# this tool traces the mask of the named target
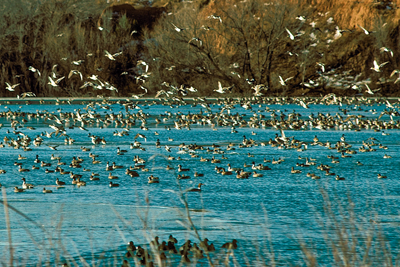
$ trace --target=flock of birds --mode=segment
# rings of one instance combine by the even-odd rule
[[[156,139],[153,146],[163,152],[169,163],[165,168],[178,173],[177,179],[191,179],[190,173],[195,177],[205,176],[182,165],[181,157],[188,156],[192,159],[211,164],[217,173],[223,175],[236,175],[237,178],[262,177],[262,171],[271,169],[264,163],[280,164],[284,159],[266,159],[262,162],[254,162],[247,164],[242,168],[232,167],[226,155],[228,151],[259,146],[271,146],[280,149],[307,150],[308,146],[317,145],[338,152],[340,157],[345,158],[357,153],[370,152],[379,149],[388,149],[382,144],[373,140],[364,141],[357,151],[345,140],[344,134],[340,140],[328,140],[321,142],[316,135],[312,142],[301,140],[286,136],[285,131],[316,129],[321,130],[349,130],[356,131],[369,130],[378,131],[387,136],[386,129],[400,129],[400,122],[394,118],[400,115],[398,111],[398,102],[394,103],[385,99],[347,98],[331,94],[321,98],[257,98],[219,99],[212,103],[203,98],[196,98],[190,101],[179,98],[156,100],[143,103],[149,106],[159,104],[169,107],[178,107],[184,105],[201,106],[200,112],[187,114],[166,112],[154,118],[144,112],[139,105],[131,100],[113,102],[106,100],[89,102],[84,108],[69,112],[63,112],[59,109],[58,114],[44,111],[34,113],[20,112],[11,110],[0,112],[0,117],[5,118],[11,129],[0,144],[1,147],[9,146],[19,151],[31,151],[45,144],[52,151],[57,151],[58,146],[74,146],[75,138],[68,130],[76,128],[87,133],[86,141],[80,140],[89,145],[78,148],[87,155],[85,157],[73,156],[69,163],[64,160],[66,157],[51,155],[51,157],[36,154],[30,169],[25,166],[31,161],[21,152],[16,159],[14,165],[18,166],[16,171],[23,175],[42,168],[47,173],[56,173],[60,175],[69,175],[71,182],[61,181],[61,176],[54,181],[55,185],[62,186],[69,184],[84,186],[90,181],[97,181],[106,173],[109,187],[119,187],[114,181],[118,176],[112,174],[113,170],[124,169],[127,176],[140,177],[140,172],[149,172],[146,163],[150,160],[140,157],[141,151],[146,151],[149,139]],[[223,147],[217,144],[202,145],[181,143],[177,146],[172,137],[162,141],[156,137],[160,134],[149,129],[150,124],[159,126],[164,125],[166,130],[191,129],[192,125],[206,126],[216,131],[220,128],[230,128],[232,134],[238,133],[238,129],[243,127],[276,129],[279,133],[268,140],[256,140],[243,136],[242,142],[229,144]],[[115,161],[119,157],[111,159],[105,158],[99,159],[99,155],[94,154],[91,150],[99,146],[107,147],[107,136],[101,136],[90,133],[92,127],[100,128],[117,127],[112,135],[131,142],[127,149],[118,146],[114,154],[118,156],[132,157],[130,151],[137,152],[133,157],[133,166],[118,165]],[[261,104],[296,104],[307,110],[311,104],[337,105],[339,112],[333,115],[320,113],[306,117],[295,111],[285,113],[281,110],[270,109],[267,105],[262,108]],[[363,105],[371,105],[378,102],[387,106],[379,115],[373,108],[369,111],[374,118],[369,118],[362,115],[346,115],[353,110],[340,107],[352,104],[357,111]],[[29,132],[35,128],[25,125],[34,120],[41,120],[50,128],[33,137]],[[24,176],[21,188],[14,185],[15,193],[21,193],[34,188],[35,184],[27,183]],[[110,111],[115,103],[119,103],[126,113],[98,112],[98,109]],[[248,117],[232,112],[239,105],[254,115]],[[151,174],[147,179],[149,184],[159,184],[161,179]],[[306,162],[297,166],[315,166],[315,161],[306,157]],[[199,183],[197,187],[187,189],[187,191],[201,191],[203,183]],[[330,166],[319,165],[322,171],[329,173]],[[221,106],[217,113],[211,109],[213,105]],[[302,172],[292,166],[291,173],[298,173]],[[133,138],[129,136],[134,128],[137,132]],[[43,188],[43,193],[52,193],[49,189]],[[227,167],[217,166],[226,161]],[[332,155],[332,162],[336,163],[337,158]],[[312,179],[317,179],[319,175],[311,175]],[[0,173],[6,173],[7,169],[1,169]],[[177,157],[169,155],[176,152]],[[84,172],[78,174],[77,169]],[[98,173],[90,170],[95,168]],[[246,155],[251,158],[251,152]]]
[[[173,257],[176,255],[180,255],[180,261],[183,263],[187,263],[196,262],[203,258],[205,258],[207,253],[214,253],[216,249],[213,243],[209,243],[209,239],[205,238],[197,244],[189,239],[184,242],[180,247],[177,247],[178,240],[171,235],[170,234],[167,241],[160,241],[158,235],[149,243],[149,247],[145,248],[141,246],[135,246],[134,242],[130,241],[127,247],[122,267],[132,266],[136,264],[140,264],[148,266],[154,266],[154,263],[159,266],[165,266],[165,262],[169,261],[173,261]],[[236,238],[231,242],[224,243],[221,247],[221,249],[226,249],[226,253],[233,253],[231,252],[239,247]],[[167,256],[171,255],[170,260]],[[229,262],[226,258],[225,263]]]
[[[306,48],[295,45],[296,51],[286,51],[289,56],[299,57],[300,54],[309,54],[312,49],[317,51],[319,47],[328,46],[342,37],[344,33],[354,33],[357,29],[340,29],[335,23],[333,17],[327,18],[329,12],[319,14],[315,19],[302,16],[295,17],[298,22],[281,30],[287,34],[287,38],[294,44],[298,42],[305,43]],[[345,90],[350,89],[356,90],[372,97],[382,89],[375,86],[370,78],[361,79],[363,74],[356,74],[352,71],[343,71],[324,64],[322,55],[321,59],[315,63],[317,76],[313,79],[304,80],[299,84],[288,84],[294,77],[283,77],[277,74],[275,79],[285,92],[288,87],[300,85],[303,89],[310,89],[323,87],[341,89]],[[70,60],[70,64],[76,68],[69,70],[69,73],[58,73],[58,63],[52,67],[52,71],[48,75],[48,85],[53,88],[60,87],[60,82],[72,79],[77,76],[80,81],[79,89],[90,87],[97,91],[105,89],[118,93],[116,86],[101,78],[99,74],[94,74],[84,77],[79,68],[84,65],[87,60],[83,59]],[[127,75],[139,83],[138,87],[144,92],[132,95],[135,99],[149,95],[149,91],[146,87],[146,81],[152,74],[149,63],[143,60],[138,60],[135,67],[122,71],[120,75]],[[199,91],[192,86],[184,84],[178,85],[163,82],[160,86],[165,89],[156,91],[155,97],[185,97]],[[386,62],[380,62],[380,59],[374,59],[370,69],[377,73],[384,73],[383,68],[387,68],[393,60],[394,56],[393,50],[388,47],[380,47],[381,58],[385,58]],[[184,39],[188,39],[188,43],[197,47],[202,47],[203,43],[200,37],[190,35],[189,31],[171,22],[172,29]],[[390,77],[381,77],[376,84],[381,85],[392,83],[397,84],[400,80],[400,70],[392,69]],[[252,79],[248,78],[244,80],[251,85],[255,97],[263,96],[265,91],[269,89],[265,84],[258,84]],[[234,85],[223,86],[227,81],[219,81],[213,91],[224,96],[234,91]],[[241,75],[236,70],[240,68],[239,62],[234,62],[226,69],[230,75],[244,79]],[[115,62],[124,52],[120,51],[114,53],[104,50],[103,56]],[[224,24],[223,19],[215,13],[206,18],[219,24]],[[6,90],[14,92],[21,83],[6,82]],[[36,96],[32,91],[15,95],[20,98],[32,97]],[[357,27],[366,35],[373,35],[375,32],[366,29],[360,25]],[[41,72],[36,66],[29,66],[28,70],[41,76]],[[203,24],[200,29],[207,31],[214,29]],[[177,67],[173,65],[165,68],[168,72]],[[198,66],[198,72],[205,72],[204,67]],[[190,68],[183,68],[181,72],[189,72]],[[92,57],[94,53],[87,53],[87,57]],[[14,77],[21,78],[22,74]],[[69,59],[65,58],[61,59],[65,61]],[[153,58],[153,62],[159,59]],[[97,71],[102,72],[101,67]],[[103,30],[100,26],[99,30]]]
[[[338,140],[322,140],[316,134],[312,140],[301,140],[287,134],[289,130],[291,135],[296,131],[316,130],[327,131],[369,131],[378,132],[383,135],[389,135],[388,129],[400,129],[399,115],[400,99],[369,98],[359,97],[339,97],[333,94],[320,98],[299,97],[295,98],[272,98],[262,97],[209,99],[199,98],[184,99],[180,97],[163,98],[137,101],[133,99],[120,100],[98,99],[84,103],[72,99],[54,102],[58,112],[37,109],[36,112],[13,111],[7,106],[0,113],[1,127],[7,129],[0,147],[9,150],[15,157],[13,166],[9,165],[0,170],[0,176],[12,172],[15,179],[4,184],[4,188],[14,188],[14,192],[20,194],[35,191],[37,187],[45,194],[55,193],[51,188],[72,186],[81,187],[103,184],[118,191],[121,185],[116,181],[130,179],[147,182],[148,186],[164,186],[166,177],[158,176],[151,166],[154,156],[147,156],[146,150],[155,149],[157,154],[163,154],[166,160],[163,166],[156,166],[166,170],[178,180],[195,179],[198,183],[197,187],[183,189],[183,193],[194,194],[203,192],[210,187],[205,178],[211,176],[232,176],[238,179],[261,178],[277,165],[285,162],[285,158],[256,158],[253,153],[261,146],[269,146],[274,149],[290,150],[299,152],[298,163],[286,167],[289,175],[303,175],[313,180],[319,179],[323,176],[332,177],[336,180],[346,180],[341,174],[333,171],[343,161],[347,161],[351,158],[356,159],[359,153],[370,153],[377,150],[386,151],[387,147],[376,138],[371,137],[360,144],[350,144],[346,139],[346,134],[342,134]],[[219,131],[227,128],[232,135],[237,135],[242,128],[254,129],[250,136],[240,135],[239,141],[222,144],[214,144],[210,139],[208,144],[178,143],[174,131],[190,130],[194,127],[208,127],[210,131]],[[336,114],[323,113],[304,115],[300,112],[285,110],[286,105],[297,105],[307,112],[311,105],[333,105],[338,108]],[[328,157],[331,163],[327,165],[325,160],[300,155],[311,146],[317,146],[332,152]],[[33,179],[40,171],[54,178],[54,184],[45,185]],[[181,253],[182,260],[189,261],[189,251],[196,257],[201,257],[203,249],[189,248]],[[268,139],[257,139],[257,129],[274,129],[276,134]],[[241,166],[230,160],[232,150],[243,154],[243,158],[249,160]],[[145,262],[149,260],[139,248],[131,248],[132,258]],[[203,165],[207,173],[201,173],[185,165],[188,160]],[[166,111],[157,116],[145,112],[153,106],[162,106]],[[59,148],[75,149],[75,154],[57,155]],[[73,105],[78,103],[80,108],[69,111],[63,111],[63,105]],[[116,128],[112,133],[114,141],[110,144],[110,131],[100,134],[106,128]],[[179,111],[182,106],[193,106],[189,113]],[[95,153],[101,148],[107,149],[110,153],[100,155]],[[160,130],[171,135],[166,139],[160,139]],[[377,179],[387,178],[387,173],[377,173]],[[165,243],[159,254],[171,249]],[[373,107],[375,104],[385,107],[379,112]],[[132,164],[122,164],[118,159],[130,160]],[[247,115],[234,111],[239,108],[246,111]],[[356,161],[356,166],[363,166],[361,159]],[[33,122],[43,129],[39,130],[32,126]],[[50,100],[39,100],[38,107],[42,104]],[[281,106],[281,109],[271,108],[270,105]],[[391,159],[390,155],[385,154],[384,159]],[[125,170],[125,178],[119,174]],[[176,114],[170,111],[176,109]],[[56,193],[63,194],[63,190]]]

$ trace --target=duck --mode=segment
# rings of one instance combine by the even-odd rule
[[[291,173],[293,174],[297,174],[303,172],[300,170],[295,170],[293,166],[291,169]]]
[[[114,183],[110,181],[109,183],[109,187],[119,187],[119,184],[115,183]]]
[[[202,177],[205,175],[202,173],[198,173],[196,170],[194,173],[194,177]]]
[[[238,245],[237,244],[237,240],[235,239],[233,239],[232,242],[228,242],[222,245],[222,248],[231,249],[237,249]]]
[[[255,170],[253,173],[253,177],[258,178],[259,177],[263,177],[263,174],[259,173],[258,174]]]
[[[53,191],[45,188],[43,188],[42,192],[45,193],[53,193]]]
[[[189,192],[201,192],[201,186],[204,185],[203,183],[199,183],[197,188],[192,188],[187,191]]]
[[[76,183],[77,186],[86,186],[86,182],[80,180],[80,178],[77,178]]]
[[[110,172],[108,176],[108,179],[118,179],[118,176],[113,176],[111,172]]]
[[[178,165],[178,172],[188,171],[191,169],[186,168],[182,168],[182,167],[179,163]]]
[[[26,190],[21,188],[15,187],[14,187],[14,192],[17,193],[23,192]]]
[[[388,177],[383,175],[382,175],[378,173],[377,177],[379,178],[377,179],[383,179]]]
[[[61,186],[67,184],[65,182],[61,181],[57,178],[56,179],[56,185]]]
[[[34,185],[26,183],[26,179],[24,178],[20,179],[23,181],[22,188],[23,189],[33,189],[34,187]]]
[[[239,179],[245,179],[249,178],[249,173],[241,171],[236,171],[236,178]]]
[[[152,176],[154,175],[150,175],[148,178],[148,182],[149,184],[154,183],[159,183],[159,178],[157,177]]]
[[[23,160],[28,159],[20,154],[18,156],[18,160]]]
[[[214,163],[219,163],[222,161],[218,159],[217,159],[213,156],[211,160],[212,161],[210,162],[216,164]]]
[[[343,177],[338,176],[340,175],[336,175],[335,179],[338,180],[345,180],[345,178]]]
[[[97,176],[94,176],[93,173],[90,177],[91,182],[92,181],[97,181],[101,179]]]
[[[177,178],[178,180],[185,179],[190,179],[190,176],[184,175],[182,175],[178,174]]]
[[[35,163],[40,163],[39,156],[40,155],[36,155],[34,162]]]
[[[19,164],[18,171],[21,172],[27,172],[31,170],[23,168],[22,168],[21,164],[20,166]]]

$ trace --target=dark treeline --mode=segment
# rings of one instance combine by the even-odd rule
[[[129,4],[107,4],[86,0],[7,1],[0,8],[0,47],[1,69],[0,83],[2,87],[0,97],[13,97],[30,91],[39,96],[140,96],[144,94],[148,96],[294,96],[298,95],[317,96],[333,93],[340,95],[399,96],[398,70],[399,48],[399,11],[393,2],[350,3],[346,1],[329,2],[317,0],[280,0],[268,2],[260,0],[238,1],[234,0],[218,1],[205,0],[189,1],[151,2],[145,1]]]

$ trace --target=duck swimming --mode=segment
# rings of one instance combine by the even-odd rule
[[[199,183],[197,188],[192,188],[187,191],[189,192],[201,192],[201,186],[204,185],[203,183]]]

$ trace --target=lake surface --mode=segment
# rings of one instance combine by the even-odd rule
[[[330,267],[334,263],[332,247],[339,244],[337,229],[348,229],[346,237],[350,240],[357,240],[360,252],[370,231],[377,233],[371,244],[378,249],[382,240],[393,249],[391,261],[397,257],[396,248],[399,244],[397,234],[400,220],[398,209],[400,199],[399,160],[400,133],[396,114],[398,102],[391,101],[392,108],[383,103],[329,105],[308,103],[308,109],[294,103],[249,101],[233,102],[229,105],[198,101],[195,105],[134,100],[129,108],[122,102],[108,101],[88,106],[89,101],[76,100],[71,103],[4,103],[0,106],[1,118],[0,138],[5,145],[1,150],[0,168],[7,172],[0,175],[0,182],[9,205],[11,237],[15,264],[31,266],[45,263],[76,262],[80,265],[102,262],[103,266],[121,265],[128,241],[134,240],[135,245],[147,246],[156,235],[166,241],[170,234],[177,238],[179,247],[187,239],[198,242],[188,222],[182,199],[187,201],[191,218],[201,237],[209,239],[217,249],[210,257],[217,259],[226,252],[220,245],[237,238],[239,247],[235,252],[236,265],[263,265],[275,260],[277,265],[306,265],[300,244],[307,244],[314,252],[320,265]],[[215,166],[228,169],[228,165],[252,173],[252,163],[268,166],[271,170],[255,170],[264,177],[237,179],[236,174],[224,175],[215,171]],[[0,261],[6,263],[10,260],[9,241],[5,211],[2,207],[0,211]],[[58,160],[51,160],[51,154],[61,157],[62,169],[81,175],[87,186],[72,185],[70,174],[46,173],[45,169],[56,170]],[[342,118],[335,126],[322,130],[303,123],[319,116]],[[125,173],[127,168],[135,166],[135,155],[145,160],[145,170],[137,169],[139,176],[132,178]],[[360,121],[380,121],[389,129],[350,127]],[[31,140],[29,152],[6,144],[28,136]],[[63,126],[68,137],[76,140],[71,144],[65,144],[65,136],[53,134],[46,138],[46,133],[56,132],[49,125]],[[341,142],[357,154],[342,153],[321,145],[329,141],[332,147]],[[22,187],[22,176],[36,187],[14,194],[14,186]],[[291,114],[295,114],[291,121],[304,125],[295,131],[282,122]],[[179,119],[198,113],[197,122],[185,127]],[[116,125],[118,113],[125,119],[136,117],[134,125]],[[59,114],[71,114],[88,122],[82,126],[81,121],[64,121]],[[371,251],[370,260],[378,265],[385,258],[376,250]],[[240,126],[240,121],[249,121],[256,116],[259,127]],[[332,175],[327,175],[316,167],[322,164],[331,166]],[[89,135],[105,138],[106,144],[93,144]],[[78,168],[69,167],[74,156],[84,160]],[[106,171],[106,162],[114,162],[123,168]],[[204,149],[180,148],[181,143],[201,145]],[[172,266],[180,262],[180,255],[169,255]],[[293,139],[300,141],[302,150],[289,147]],[[150,174],[159,178],[159,183],[148,184]],[[33,140],[40,135],[43,140],[40,146],[33,146]],[[214,156],[221,163],[201,162],[200,157],[211,160]],[[93,164],[89,152],[98,155],[99,164]],[[92,172],[99,174],[100,181],[93,181],[89,179]],[[187,192],[202,182],[201,192]],[[107,125],[99,119],[115,114]],[[33,161],[37,158],[52,165],[47,167]],[[20,162],[27,172],[19,172],[15,162]],[[56,187],[56,178],[65,182],[66,186]],[[178,180],[177,175],[183,173],[191,178]],[[359,152],[368,145],[376,151]],[[384,110],[392,113],[392,119],[386,114],[378,118]],[[314,173],[321,179],[312,179],[306,173]],[[237,121],[229,116],[237,113],[241,117]],[[118,183],[119,187],[109,187],[109,181]],[[130,146],[139,140],[141,149]],[[338,163],[332,163],[331,155],[338,157]],[[199,260],[199,264],[208,265],[206,258]],[[178,164],[189,171],[178,172]],[[204,177],[195,177],[194,172],[203,173]],[[291,174],[292,167],[302,173]],[[43,194],[44,187],[54,193]],[[109,173],[119,178],[110,181]],[[118,155],[118,148],[128,151]],[[336,174],[346,180],[335,180]],[[138,133],[142,134],[147,138],[135,137]],[[245,141],[252,145],[240,147]],[[278,128],[283,128],[286,140]],[[280,158],[281,164],[271,164]],[[378,173],[388,178],[378,179]],[[27,158],[18,160],[18,154]],[[167,164],[175,169],[166,170]],[[259,121],[267,121],[264,127]],[[278,145],[270,145],[277,139]],[[312,140],[317,136],[319,144]],[[155,146],[158,139],[161,147]],[[84,146],[91,151],[82,151]]]

